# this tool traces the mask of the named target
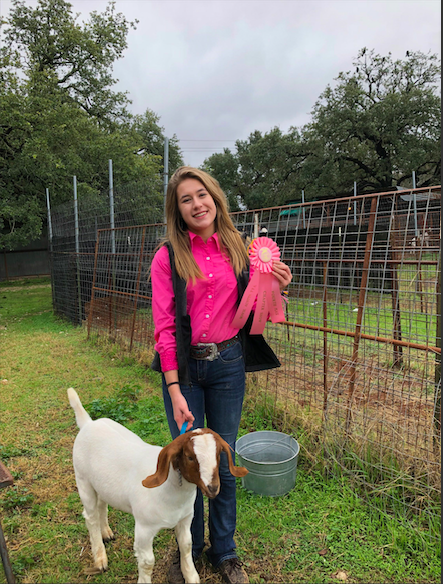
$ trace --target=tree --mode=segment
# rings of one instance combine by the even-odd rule
[[[216,177],[228,200],[230,211],[234,212],[240,210],[242,203],[239,187],[239,167],[238,156],[232,153],[229,148],[224,148],[223,153],[217,153],[212,155],[204,161],[203,167],[205,171]]]
[[[300,129],[292,128],[284,135],[277,127],[267,133],[253,132],[247,141],[237,141],[235,153],[227,150],[222,154],[214,154],[205,161],[205,165],[222,184],[229,198],[233,197],[249,209],[278,205],[288,200],[299,200],[303,189],[307,200],[324,195],[351,193],[356,180],[359,193],[377,190],[381,191],[392,186],[412,186],[412,171],[416,172],[417,186],[439,185],[441,172],[440,141],[441,115],[437,84],[440,78],[440,64],[436,56],[409,52],[403,60],[394,61],[390,55],[383,57],[363,48],[359,53],[352,72],[340,73],[335,86],[326,88],[313,108],[310,122]]]
[[[11,249],[40,235],[46,216],[46,204],[45,189],[49,187],[52,207],[72,199],[73,174],[78,177],[78,198],[94,193],[101,193],[108,190],[108,160],[113,159],[114,183],[118,184],[143,180],[157,185],[159,192],[161,188],[161,158],[147,153],[137,153],[141,143],[132,135],[117,128],[113,130],[101,128],[99,124],[79,108],[66,103],[55,95],[25,96],[18,94],[0,95],[0,117],[8,123],[0,126],[0,246]]]
[[[139,153],[147,153],[156,155],[163,160],[164,154],[164,145],[165,141],[164,128],[159,125],[160,117],[148,108],[143,115],[136,115],[132,117],[130,126],[132,131],[137,135],[137,138],[140,142],[140,148]],[[183,165],[183,160],[177,137],[175,135],[169,139],[168,151],[169,155],[168,160],[168,164],[169,174],[172,174],[179,166]]]
[[[205,168],[217,178],[227,196],[233,211],[243,208],[254,209],[279,205],[294,197],[294,193],[302,188],[299,178],[299,173],[305,157],[300,148],[301,138],[297,129],[291,128],[288,134],[283,134],[277,126],[267,133],[256,131],[251,134],[248,140],[236,142],[236,152],[232,153],[228,148],[221,154],[214,154],[205,161]]]
[[[280,129],[276,127],[263,135],[257,131],[250,135],[249,141],[236,142],[238,160],[240,168],[239,175],[240,180],[239,189],[240,195],[245,206],[250,209],[277,206],[294,197],[294,192],[300,188],[298,177],[300,169],[304,156],[300,149],[300,134],[294,127],[287,134],[283,134]]]
[[[132,23],[127,22],[123,15],[115,13],[114,4],[110,4],[103,14],[92,13],[89,22],[82,26],[77,24],[69,3],[64,0],[39,0],[37,8],[27,8],[21,0],[14,0],[5,35],[6,43],[0,50],[0,191],[0,248],[12,249],[39,236],[46,218],[46,202],[45,189],[49,188],[53,207],[72,198],[72,176],[77,175],[79,200],[85,195],[98,194],[108,189],[108,160],[113,159],[114,184],[142,181],[161,193],[162,157],[153,136],[161,140],[162,129],[158,125],[158,118],[151,111],[145,122],[149,119],[149,136],[139,131],[140,120],[131,116],[126,109],[129,103],[125,93],[114,93],[111,69],[114,60],[120,57],[126,45],[126,35]],[[171,150],[176,158],[180,154],[174,141]]]
[[[115,92],[111,89],[116,82],[111,75],[113,63],[120,58],[127,47],[126,38],[130,27],[135,28],[135,23],[127,21],[123,14],[115,12],[115,2],[110,2],[103,14],[91,12],[89,22],[81,26],[76,22],[78,15],[72,16],[72,5],[65,0],[39,0],[36,8],[27,7],[23,0],[12,0],[13,7],[5,34],[6,46],[10,54],[14,56],[14,67],[24,71],[27,76],[30,90],[41,88],[42,78],[47,91],[50,84],[54,91],[57,87],[66,98],[74,101],[89,115],[104,123],[127,118],[126,104],[130,103],[125,93]]]
[[[368,190],[381,190],[398,185],[411,185],[411,177],[414,170],[421,187],[439,183],[441,167],[440,156],[440,100],[437,94],[437,83],[440,77],[440,65],[436,55],[407,52],[405,60],[393,60],[390,53],[385,58],[367,49],[362,49],[354,63],[354,72],[340,73],[337,85],[333,88],[328,86],[315,105],[312,112],[312,121],[303,129],[304,150],[310,154],[304,173],[318,190],[338,193],[352,190],[353,181],[357,181],[359,193]]]

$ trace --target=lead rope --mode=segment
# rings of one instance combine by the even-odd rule
[[[189,422],[185,421],[182,426],[180,431],[180,435],[182,435],[186,432],[186,428],[188,423]],[[180,469],[177,469],[179,482],[179,487],[182,487],[182,475]]]

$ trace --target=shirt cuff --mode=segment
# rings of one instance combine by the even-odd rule
[[[160,355],[160,359],[162,372],[174,370],[178,370],[178,363],[176,353],[175,351],[166,351]]]

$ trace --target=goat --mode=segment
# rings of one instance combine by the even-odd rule
[[[216,497],[220,489],[219,466],[221,451],[227,454],[230,472],[237,477],[245,476],[248,471],[243,467],[234,466],[229,445],[216,433],[209,429],[196,429],[179,436],[164,448],[148,444],[128,429],[112,420],[104,418],[93,421],[82,405],[74,388],[68,388],[69,403],[74,410],[77,424],[80,430],[74,442],[73,461],[78,492],[84,508],[83,513],[89,533],[95,569],[103,573],[109,565],[103,542],[115,538],[108,522],[108,505],[132,514],[135,519],[134,551],[138,561],[138,583],[150,583],[154,564],[153,539],[161,528],[174,528],[180,551],[180,561],[182,573],[186,583],[200,583],[192,558],[192,541],[190,528],[193,517],[197,486],[209,498]]]

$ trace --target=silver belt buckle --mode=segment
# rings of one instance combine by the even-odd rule
[[[200,347],[210,347],[211,352],[209,356],[205,358],[205,360],[212,361],[218,358],[219,353],[218,351],[217,344],[215,343],[198,343],[197,346]]]

